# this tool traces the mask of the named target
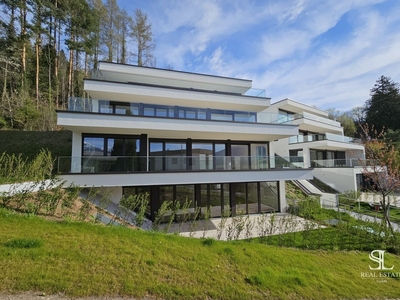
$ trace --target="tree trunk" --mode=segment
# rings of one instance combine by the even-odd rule
[[[60,62],[59,57],[61,49],[60,43],[61,45],[61,38],[60,40],[61,34],[61,20],[59,20],[58,23],[58,36],[56,52],[56,56],[57,62],[55,66],[55,71],[57,75],[56,74],[57,82],[56,90],[57,96],[57,106],[59,102],[60,87],[59,68]],[[63,109],[64,102],[63,104],[64,98],[62,94],[61,97],[61,106]]]
[[[73,65],[74,59],[74,50],[72,49],[70,49],[69,62],[68,79],[68,88],[67,99],[69,100],[70,97],[72,97],[73,85],[73,69],[74,63]],[[71,37],[71,41],[73,38],[74,37]]]
[[[58,19],[54,18],[54,24],[53,43],[53,47],[55,52],[54,65],[54,77],[56,86],[55,91],[56,89],[56,94],[55,101],[57,110],[59,107],[59,92],[58,85],[59,87],[58,78],[58,60],[59,52],[57,46],[57,32],[58,28],[57,20]],[[57,11],[58,7],[58,2],[59,1],[55,0],[55,4],[54,2],[55,7],[55,11]]]
[[[20,35],[21,41],[21,75],[22,79],[21,81],[23,88],[25,84],[26,70],[26,20],[27,12],[26,5],[26,1],[24,1],[20,9],[20,17],[21,37]]]
[[[40,42],[40,33],[37,39],[35,47],[36,47],[36,107],[38,110],[39,106],[39,72],[40,64],[39,60]]]

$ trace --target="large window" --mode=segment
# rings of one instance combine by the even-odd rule
[[[193,155],[192,164],[192,170],[206,170],[213,169],[213,143],[193,143],[192,146],[192,157]]]
[[[236,214],[246,214],[247,212],[247,194],[246,183],[233,183],[234,187],[236,210]]]
[[[165,153],[164,151],[165,159],[165,169],[170,171],[177,170],[185,170],[187,169],[186,164],[187,160],[186,153],[186,142],[166,142],[165,145]]]
[[[283,123],[292,121],[294,118],[295,113],[282,110],[279,109],[279,118],[278,123]]]
[[[99,102],[99,112],[102,113],[112,114],[127,115],[139,115],[138,104],[126,102],[117,102],[101,100]]]
[[[124,136],[97,136],[83,135],[82,152],[82,172],[115,172],[140,171],[140,161],[144,159],[139,157],[140,149],[140,137]]]
[[[268,144],[250,144],[251,167],[251,169],[267,169],[269,166],[268,148]]]
[[[215,169],[220,170],[226,170],[228,166],[229,162],[227,161],[226,154],[226,146],[225,144],[217,143],[219,144],[214,144],[215,165]]]
[[[241,144],[243,145],[237,144],[239,145],[231,145],[232,166],[232,169],[237,170],[246,170],[250,169],[250,164],[249,166],[250,161],[249,152],[249,145],[247,144]]]
[[[269,168],[268,147],[268,143],[241,143],[234,141],[230,142],[215,142],[199,140],[172,140],[150,139],[150,170],[155,171],[160,171],[164,170],[168,171],[191,170],[195,171],[204,170],[263,170]]]
[[[248,210],[248,214],[252,214],[257,213],[259,212],[258,197],[258,184],[256,183],[247,183],[247,196],[248,204],[247,202]]]
[[[260,185],[260,195],[261,213],[266,212],[274,212],[279,210],[278,186],[277,182],[261,182]]]
[[[132,196],[137,197],[143,197],[146,201],[146,208],[145,212],[147,216],[148,217],[149,217],[151,213],[150,196],[150,187],[145,186],[143,187],[124,187],[123,190],[123,195],[126,197]],[[136,208],[139,209],[139,207]]]
[[[200,208],[202,217],[208,208],[212,217],[219,217],[224,213],[233,215],[244,214],[267,213],[279,211],[280,207],[279,201],[278,182],[245,182],[241,183],[219,183],[179,185],[158,186],[124,189],[124,194],[129,191],[131,194],[149,192],[152,204],[152,208],[147,210],[152,212],[152,217],[156,213],[165,201],[180,205],[176,212],[176,221],[186,214],[190,214],[189,218],[194,217],[195,208]],[[165,221],[168,221],[171,211],[167,212]],[[189,202],[189,206],[184,204]],[[182,209],[185,205],[186,209]]]
[[[84,137],[83,142],[83,156],[103,156],[104,154],[104,138],[102,137]]]

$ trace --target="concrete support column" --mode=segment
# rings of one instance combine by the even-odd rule
[[[269,160],[270,166],[268,167],[272,168],[275,168],[275,161],[274,156],[275,158],[275,153],[274,142],[272,141],[270,142],[269,143],[268,156],[270,157]]]
[[[286,209],[288,205],[286,199],[286,193],[285,182],[286,181],[282,180],[278,182],[279,191],[278,192],[280,204],[280,212],[286,212]]]
[[[79,132],[73,132],[72,134],[72,138],[71,165],[71,172],[74,173],[80,173],[82,169],[81,163],[82,147],[82,134]]]
[[[304,167],[305,168],[309,168],[311,167],[310,154],[310,149],[306,147],[304,147],[303,150]]]

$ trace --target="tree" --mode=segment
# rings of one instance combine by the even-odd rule
[[[115,0],[107,0],[102,11],[102,15],[103,17],[100,21],[101,34],[100,37],[100,43],[106,47],[105,54],[105,59],[109,62],[117,61],[119,42],[120,39],[119,34],[120,16],[121,12],[119,7]]]
[[[365,123],[365,107],[361,106],[357,106],[359,107],[352,108],[350,112],[349,111],[349,115],[353,121],[355,125],[356,129],[355,137],[361,137],[362,135],[362,128],[364,127]]]
[[[137,66],[155,66],[155,59],[153,55],[153,52],[155,48],[155,44],[153,40],[153,35],[151,25],[147,19],[147,14],[143,13],[140,9],[136,9],[133,23],[131,25],[131,35],[135,42],[137,51],[133,54],[137,57]]]
[[[120,49],[120,53],[118,62],[125,64],[127,63],[127,57],[128,59],[127,52],[127,38],[129,34],[128,27],[129,24],[133,22],[131,18],[130,18],[127,13],[125,9],[121,11],[120,20],[120,26],[119,24],[120,32],[120,42],[121,46]]]
[[[371,98],[366,101],[366,123],[371,124],[380,132],[385,128],[395,130],[400,129],[400,97],[399,84],[391,80],[390,77],[381,76],[376,82],[370,93]]]
[[[343,128],[344,134],[345,136],[354,137],[355,134],[357,130],[356,131],[356,126],[354,121],[351,117],[349,112],[341,112],[333,108],[331,108],[327,110],[328,114],[328,118],[336,121],[341,123],[341,125]]]
[[[384,132],[375,130],[374,126],[369,127],[367,123],[362,129],[365,152],[365,156],[370,163],[366,164],[363,168],[363,174],[368,180],[373,192],[374,192],[380,195],[380,203],[383,213],[383,223],[392,233],[393,237],[395,237],[390,219],[390,199],[388,196],[394,191],[400,187],[400,154],[392,144],[384,142]]]

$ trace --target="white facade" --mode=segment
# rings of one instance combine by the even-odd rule
[[[286,207],[284,180],[312,179],[310,166],[291,162],[290,157],[275,157],[281,148],[281,142],[299,134],[299,128],[310,125],[296,124],[297,120],[281,122],[279,113],[270,103],[270,99],[252,88],[251,80],[230,78],[119,64],[101,62],[92,79],[85,79],[84,87],[91,99],[71,98],[68,111],[58,111],[58,125],[73,132],[72,157],[59,158],[59,171],[67,182],[83,186],[107,187],[111,189],[114,203],[125,193],[150,193],[150,207],[148,213],[152,218],[163,201],[189,198],[197,206],[203,207],[215,205],[223,207],[229,206],[234,215],[238,208],[252,214],[273,211],[284,211]],[[335,124],[326,124],[326,128],[332,127],[336,130]]]

